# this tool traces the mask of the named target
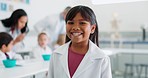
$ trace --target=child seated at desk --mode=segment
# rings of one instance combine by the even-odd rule
[[[43,59],[42,56],[44,54],[51,54],[52,52],[52,50],[48,47],[49,39],[46,33],[44,32],[43,32],[39,34],[38,37],[38,45],[34,48],[30,54],[31,58],[39,59]]]
[[[12,36],[5,32],[0,32],[0,64],[2,64],[2,60],[11,59],[22,60],[22,59],[21,55],[17,54],[16,53],[11,51],[13,47],[13,40]]]

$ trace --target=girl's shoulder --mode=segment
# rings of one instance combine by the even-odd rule
[[[63,54],[65,52],[67,52],[70,42],[68,42],[60,46],[53,51],[54,53],[58,53]]]
[[[90,41],[89,46],[89,52],[91,52],[91,54],[97,57],[104,58],[104,57],[108,57],[104,52],[104,51],[97,46],[97,45]]]

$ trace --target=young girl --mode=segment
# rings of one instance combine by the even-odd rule
[[[27,26],[28,19],[27,14],[23,9],[18,9],[16,10],[12,13],[10,17],[2,20],[0,20],[0,32],[6,32],[10,34],[14,39],[14,44],[13,42],[15,50],[15,51],[24,46],[22,41],[24,38],[26,34],[29,30]]]
[[[42,56],[44,54],[51,54],[52,52],[52,50],[48,47],[49,39],[46,33],[43,32],[39,34],[38,37],[38,46],[35,47],[30,55],[31,55],[31,58],[39,59],[43,59]]]
[[[12,36],[5,32],[0,32],[0,64],[2,64],[2,60],[11,59],[22,60],[22,59],[21,55],[15,53],[11,51],[13,46],[13,40]]]
[[[71,9],[68,13],[66,17],[66,28],[67,36],[66,41],[67,43],[61,46],[53,52],[53,55],[51,56],[49,72],[49,77],[47,78],[112,78],[111,70],[110,61],[109,57],[103,53],[103,52],[98,46],[98,27],[96,17],[94,13],[89,7],[79,5],[81,6],[76,6]]]

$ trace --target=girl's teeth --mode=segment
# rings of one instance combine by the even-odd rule
[[[73,33],[74,36],[76,36],[80,35],[80,33]]]

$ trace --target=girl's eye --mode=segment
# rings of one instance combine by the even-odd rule
[[[70,21],[68,21],[67,24],[74,24],[74,22]]]
[[[86,22],[81,22],[78,24],[82,25],[86,24]]]

